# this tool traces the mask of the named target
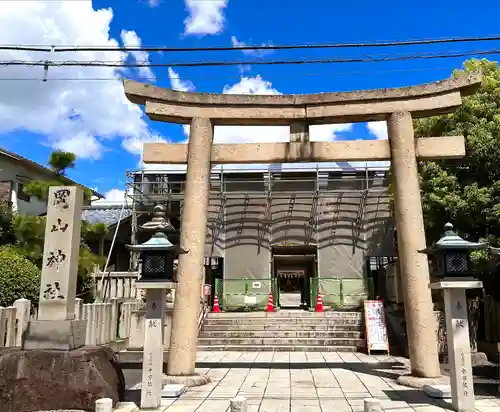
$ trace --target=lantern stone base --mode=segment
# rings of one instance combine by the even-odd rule
[[[402,375],[397,378],[397,383],[401,385],[406,386],[417,389],[423,390],[424,387],[428,385],[429,386],[450,386],[450,381],[449,377],[445,376],[441,376],[433,378],[426,378],[418,377],[410,375]]]
[[[136,289],[162,289],[169,290],[174,289],[177,287],[177,283],[175,282],[161,280],[155,281],[142,281],[138,280],[140,281],[136,281],[135,286]]]
[[[452,397],[451,392],[451,386],[449,385],[424,385],[423,390],[427,395],[433,398],[440,399],[447,399]]]
[[[83,320],[38,320],[29,322],[27,329],[24,334],[23,339],[23,349],[28,350],[73,350],[85,346],[86,330],[87,321]]]
[[[201,386],[210,383],[211,381],[210,377],[206,375],[200,375],[196,374],[187,376],[173,376],[163,374],[162,381],[163,385],[167,385],[176,384],[183,385],[187,387],[192,387]]]

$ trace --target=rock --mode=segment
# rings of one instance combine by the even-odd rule
[[[95,411],[95,400],[102,398],[111,398],[114,404],[123,398],[125,387],[124,377],[116,357],[110,348],[102,347],[85,347],[70,351],[5,349],[0,351],[0,412],[30,412],[44,410],[72,410]]]

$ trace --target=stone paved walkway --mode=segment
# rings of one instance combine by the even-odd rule
[[[198,373],[207,373],[212,379],[212,383],[201,387],[191,388],[178,399],[165,400],[160,411],[173,412],[226,412],[229,407],[229,400],[238,395],[246,397],[249,405],[248,412],[351,412],[363,411],[363,400],[368,397],[374,397],[380,399],[384,411],[397,412],[437,412],[451,410],[449,402],[430,398],[421,391],[398,385],[395,381],[399,375],[408,372],[408,359],[389,356],[369,356],[361,353],[307,352],[199,352],[197,362],[206,368],[197,368]],[[500,412],[500,397],[478,395],[476,397],[477,412]]]

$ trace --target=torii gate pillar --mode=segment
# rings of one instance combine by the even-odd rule
[[[412,374],[419,377],[436,377],[440,375],[435,329],[431,327],[436,321],[433,311],[431,294],[427,291],[429,279],[429,272],[427,256],[422,259],[422,254],[419,250],[425,249],[426,245],[417,161],[415,150],[413,126],[411,114],[407,112],[397,112],[390,115],[387,122],[393,172],[394,195],[396,208],[395,215],[398,238],[398,251],[403,289],[405,314],[408,339],[408,346],[411,362]]]

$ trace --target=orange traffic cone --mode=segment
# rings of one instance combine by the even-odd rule
[[[322,312],[324,311],[323,306],[322,296],[319,293],[317,297],[316,312]]]
[[[217,295],[215,295],[214,298],[214,303],[212,309],[212,313],[220,313],[221,311],[219,304],[219,301]]]
[[[274,312],[274,302],[272,293],[270,292],[269,294],[267,308],[267,312]]]

